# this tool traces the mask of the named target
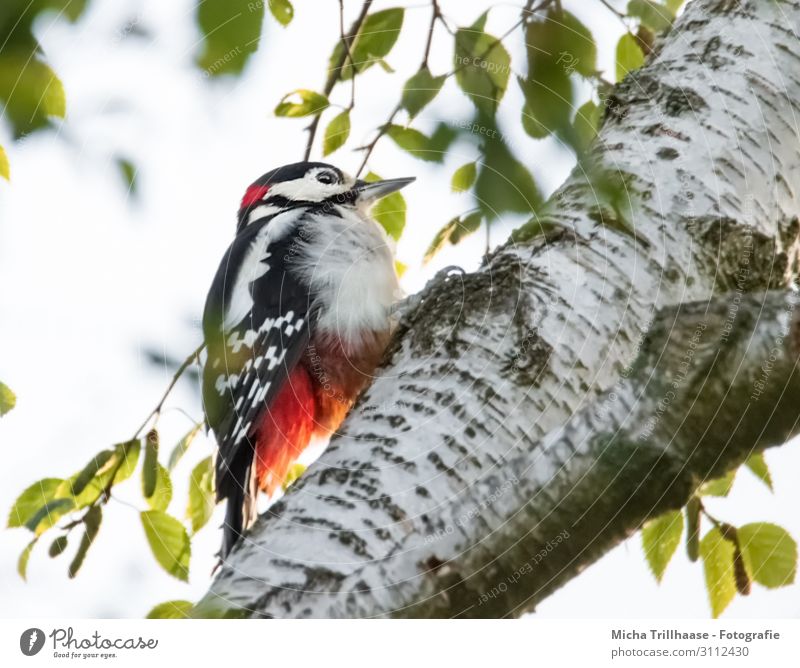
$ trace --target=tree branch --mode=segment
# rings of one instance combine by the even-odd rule
[[[800,114],[800,79],[786,75],[797,67],[795,35],[800,31],[800,1],[743,3],[694,0],[641,70],[625,79],[609,100],[599,140],[537,219],[491,255],[477,272],[436,282],[399,329],[382,369],[320,459],[256,524],[230,556],[199,608],[199,614],[223,614],[227,609],[257,617],[520,615],[638,528],[645,518],[683,503],[703,477],[717,474],[797,431],[797,304],[787,288],[797,279],[800,262],[800,149],[795,120]]]

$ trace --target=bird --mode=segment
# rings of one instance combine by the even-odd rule
[[[217,502],[227,502],[220,559],[225,559],[256,518],[259,489],[270,496],[282,485],[293,463],[313,440],[331,436],[370,380],[388,344],[394,324],[392,306],[402,298],[391,239],[369,212],[373,203],[413,182],[415,177],[368,181],[351,177],[331,164],[305,161],[279,167],[264,174],[247,188],[239,206],[235,236],[222,258],[207,295],[202,321],[206,351],[202,376],[203,406],[207,424],[216,438],[214,479]]]

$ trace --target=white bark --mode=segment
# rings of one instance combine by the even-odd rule
[[[521,614],[631,533],[649,516],[683,504],[699,481],[740,463],[750,451],[781,443],[793,432],[800,410],[780,397],[798,390],[794,298],[783,291],[797,274],[800,153],[796,115],[800,108],[800,64],[796,34],[800,26],[800,0],[694,0],[646,66],[618,87],[588,166],[593,179],[578,168],[550,201],[542,220],[557,227],[545,236],[505,245],[478,272],[437,284],[397,337],[386,365],[327,450],[281,502],[260,518],[243,545],[233,552],[199,607],[200,614],[240,613],[267,616],[496,616]],[[655,322],[636,364],[644,330]],[[598,172],[611,187],[597,189]]]

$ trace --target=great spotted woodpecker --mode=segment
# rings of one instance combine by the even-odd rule
[[[292,464],[315,436],[325,437],[337,428],[378,364],[391,335],[391,306],[401,297],[390,242],[382,227],[368,215],[374,201],[409,184],[413,177],[367,183],[352,178],[327,163],[301,162],[269,171],[248,187],[239,207],[236,236],[223,257],[207,297],[202,325],[208,353],[203,372],[203,398],[207,421],[217,438],[215,480],[217,500],[227,500],[221,556],[225,557],[255,518],[258,489],[271,494],[282,484]]]

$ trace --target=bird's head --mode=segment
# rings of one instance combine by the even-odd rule
[[[332,165],[319,162],[299,162],[280,167],[264,174],[247,188],[240,205],[237,232],[241,232],[251,222],[296,207],[333,205],[365,209],[370,207],[374,202],[414,181],[414,177],[391,179],[368,182],[351,177]]]

